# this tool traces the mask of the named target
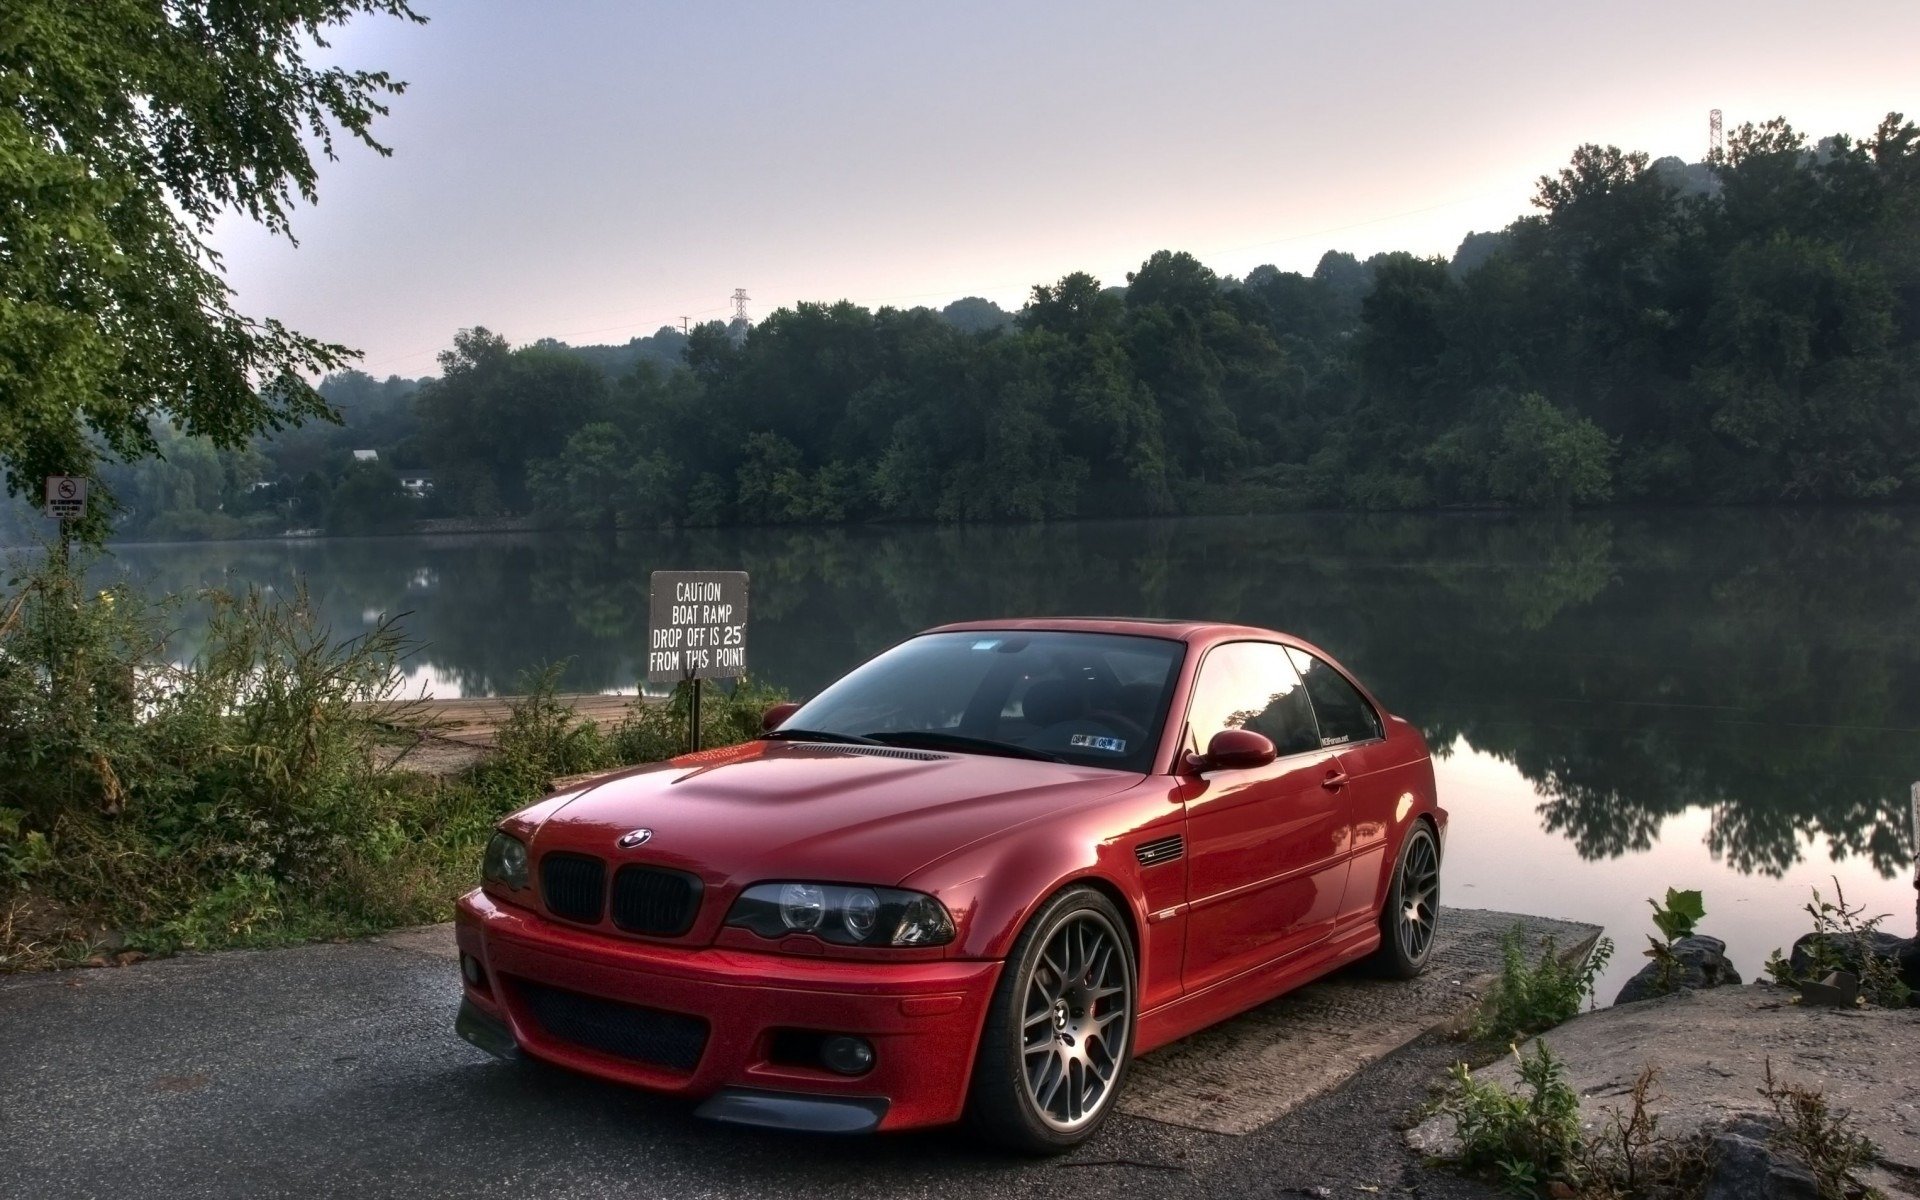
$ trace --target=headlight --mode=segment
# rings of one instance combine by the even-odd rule
[[[482,873],[484,881],[499,882],[514,891],[528,886],[528,858],[526,846],[518,839],[506,833],[496,831],[489,842],[484,856]]]
[[[765,938],[779,938],[794,932],[809,932],[833,944],[871,946],[932,946],[952,941],[955,926],[946,908],[931,895],[898,889],[801,882],[774,882],[750,886],[735,900],[726,924],[748,929]]]

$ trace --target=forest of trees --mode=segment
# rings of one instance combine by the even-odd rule
[[[1452,260],[1329,252],[1310,276],[1261,266],[1242,278],[1220,277],[1189,254],[1159,251],[1115,287],[1081,272],[1037,287],[1017,314],[972,297],[940,311],[805,303],[759,322],[664,331],[621,347],[514,346],[482,327],[459,332],[432,380],[334,375],[320,389],[346,422],[285,431],[245,452],[212,452],[162,430],[167,460],[109,473],[126,536],[197,536],[304,526],[342,532],[401,527],[414,516],[512,516],[583,526],[924,520],[971,521],[1321,508],[1560,507],[1618,502],[1749,503],[1910,499],[1920,495],[1920,130],[1895,113],[1864,141],[1837,135],[1814,143],[1781,120],[1731,131],[1724,159],[1693,165],[1588,144],[1538,186],[1535,211],[1500,231],[1469,234]],[[396,470],[431,471],[430,498],[402,493]],[[352,449],[376,449],[379,463],[354,462]]]

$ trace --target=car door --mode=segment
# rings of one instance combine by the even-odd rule
[[[1228,728],[1248,728],[1273,739],[1279,756],[1263,768],[1207,771],[1187,781],[1186,805],[1189,854],[1189,907],[1182,983],[1190,992],[1298,952],[1330,935],[1346,884],[1348,825],[1344,788],[1327,777],[1336,766],[1334,753],[1322,747],[1304,687],[1282,645],[1246,640],[1212,647],[1199,667],[1187,715],[1188,737],[1193,748],[1203,749],[1214,734]]]
[[[1338,668],[1305,650],[1289,646],[1288,655],[1300,676],[1314,711],[1322,746],[1334,754],[1334,764],[1344,776],[1351,827],[1351,862],[1340,917],[1345,920],[1372,913],[1383,898],[1378,894],[1385,877],[1385,859],[1400,797],[1384,737],[1382,718],[1361,692]]]

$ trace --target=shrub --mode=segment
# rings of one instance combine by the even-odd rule
[[[1551,1181],[1572,1182],[1581,1150],[1578,1095],[1565,1080],[1563,1065],[1544,1044],[1536,1042],[1531,1056],[1514,1051],[1524,1090],[1512,1093],[1498,1084],[1475,1079],[1464,1063],[1452,1069],[1453,1091],[1442,1103],[1440,1111],[1453,1119],[1459,1141],[1458,1166],[1467,1172],[1490,1178],[1506,1189],[1530,1196],[1544,1190]]]
[[[1549,1029],[1577,1015],[1613,952],[1613,941],[1602,936],[1583,961],[1563,961],[1553,938],[1543,938],[1537,963],[1529,965],[1521,926],[1517,924],[1502,937],[1502,969],[1481,1008],[1473,1029],[1473,1037],[1507,1042]]]
[[[1653,921],[1661,937],[1649,936],[1649,949],[1644,952],[1658,967],[1657,988],[1662,995],[1673,991],[1680,964],[1672,949],[1678,941],[1693,935],[1705,912],[1702,893],[1697,890],[1684,891],[1668,888],[1664,904],[1649,897],[1648,902],[1653,910]]]
[[[657,761],[684,753],[688,746],[687,732],[691,706],[691,686],[679,684],[665,704],[636,703],[610,735],[610,755],[616,763],[637,763]],[[707,748],[736,744],[758,736],[766,709],[787,699],[783,692],[743,677],[729,689],[712,686],[703,687],[701,711],[701,746]]]
[[[1878,1151],[1871,1141],[1847,1128],[1848,1113],[1834,1110],[1822,1091],[1776,1080],[1769,1057],[1765,1065],[1764,1086],[1758,1090],[1773,1106],[1779,1125],[1772,1142],[1801,1159],[1814,1174],[1821,1200],[1846,1200],[1863,1192],[1856,1176],[1875,1162]]]
[[[1814,921],[1814,931],[1808,942],[1809,967],[1796,971],[1788,957],[1775,948],[1764,968],[1777,983],[1790,987],[1825,979],[1830,973],[1843,970],[1859,975],[1861,1001],[1888,1008],[1906,1007],[1914,995],[1901,976],[1899,963],[1879,950],[1876,935],[1887,914],[1866,918],[1864,906],[1849,906],[1836,876],[1834,880],[1835,898],[1830,903],[1814,888],[1811,900],[1805,908]]]
[[[303,599],[209,591],[210,620],[197,654],[184,665],[171,660],[165,634],[176,603],[153,603],[124,588],[87,593],[77,570],[49,560],[0,600],[0,970],[67,962],[105,951],[161,952],[347,935],[448,918],[453,898],[473,884],[484,844],[499,816],[540,796],[553,776],[666,757],[684,747],[684,695],[671,704],[637,703],[620,729],[605,734],[556,699],[556,671],[536,672],[499,735],[498,754],[463,777],[439,780],[384,768],[378,747],[419,724],[417,708],[398,699],[400,661],[410,646],[391,621],[357,637],[335,638]],[[744,684],[710,691],[701,722],[709,746],[751,737],[774,692]]]

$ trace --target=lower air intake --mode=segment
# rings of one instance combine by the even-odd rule
[[[620,1003],[520,980],[517,988],[540,1027],[554,1038],[619,1058],[689,1073],[699,1063],[708,1035],[708,1024],[700,1018]]]

